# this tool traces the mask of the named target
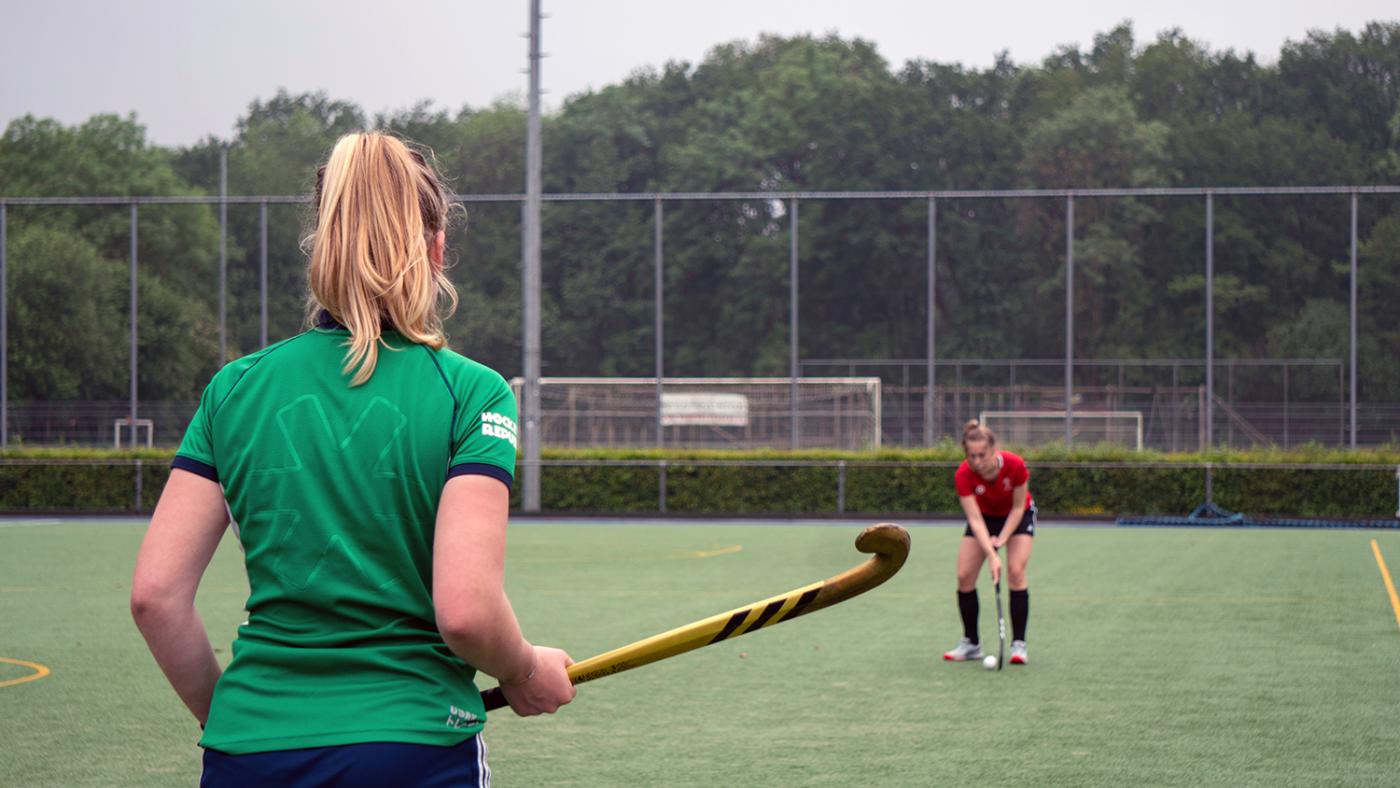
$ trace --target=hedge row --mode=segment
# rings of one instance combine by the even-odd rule
[[[840,500],[840,470],[832,467],[730,467],[685,465],[683,460],[671,460],[666,470],[665,509],[674,513],[769,513],[824,514],[840,511],[874,514],[955,514],[961,510],[953,486],[953,468],[921,466],[848,466],[845,470],[844,501]],[[1390,517],[1397,511],[1397,483],[1394,470],[1235,469],[1215,468],[1212,488],[1214,501],[1228,509],[1260,515],[1311,517]],[[1186,514],[1205,500],[1205,470],[1199,467],[1165,468],[1033,467],[1031,490],[1042,513],[1067,515]],[[542,468],[541,504],[544,511],[618,513],[657,511],[661,504],[659,468],[624,466],[555,467]]]
[[[88,464],[0,465],[0,512],[11,514],[37,512],[127,512],[152,511],[169,473],[169,457],[143,460],[141,464]],[[138,469],[140,474],[140,506],[136,502]]]
[[[545,460],[578,464],[553,464],[541,468],[541,505],[545,512],[646,513],[660,510],[664,472],[664,507],[669,513],[829,514],[839,511],[870,514],[956,514],[959,508],[952,482],[956,452],[946,447],[927,451],[868,454],[825,452],[681,452],[627,451],[547,452]],[[1172,456],[1089,449],[1082,452],[1026,452],[1032,471],[1031,489],[1042,513],[1072,515],[1185,514],[1205,499],[1205,460],[1213,463],[1213,499],[1223,507],[1252,514],[1309,517],[1390,517],[1396,513],[1398,452],[1330,453],[1319,450]],[[0,456],[0,510],[9,513],[151,511],[168,474],[169,451],[7,451]],[[1232,463],[1275,463],[1279,468],[1232,467]],[[845,472],[831,464],[763,465],[788,462],[829,463],[846,461]],[[141,474],[140,506],[136,502],[136,472]],[[1331,468],[1287,467],[1323,462]],[[517,509],[520,505],[520,484],[511,497]],[[720,466],[721,461],[741,461],[748,465]]]

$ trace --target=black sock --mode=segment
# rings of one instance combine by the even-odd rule
[[[1026,629],[1029,610],[1029,602],[1028,589],[1016,590],[1012,589],[1010,593],[1009,603],[1013,634],[1013,640],[1026,641]]]
[[[979,610],[978,596],[975,590],[967,592],[958,591],[957,595],[959,611],[963,622],[965,635],[974,645],[979,643],[977,622]]]

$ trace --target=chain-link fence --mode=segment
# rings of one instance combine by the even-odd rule
[[[1400,220],[1400,187],[1280,188],[930,192],[545,195],[543,219],[544,375],[556,376],[679,378],[754,377],[875,377],[880,381],[878,446],[920,446],[957,434],[963,422],[984,412],[1031,411],[1064,415],[1045,440],[1092,442],[1095,412],[1138,412],[1146,446],[1174,451],[1212,446],[1375,445],[1400,441],[1400,382],[1395,371],[1391,307],[1400,295],[1400,271],[1373,241],[1377,226]],[[300,196],[0,198],[0,444],[13,445],[96,445],[177,443],[208,377],[221,363],[301,330],[304,296]],[[513,377],[520,373],[520,195],[459,195],[472,214],[469,229],[451,238],[464,305],[449,326],[455,347]],[[99,237],[90,250],[74,249],[63,238],[76,229]],[[822,445],[814,439],[787,430],[772,445]],[[667,445],[667,429],[650,430],[655,445]]]

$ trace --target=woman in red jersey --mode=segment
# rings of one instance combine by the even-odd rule
[[[957,558],[957,601],[964,628],[964,636],[956,647],[944,654],[944,660],[959,661],[982,658],[977,625],[979,607],[975,584],[984,561],[990,561],[993,582],[999,582],[1002,567],[997,549],[1006,546],[1013,640],[1010,660],[1012,664],[1027,664],[1026,629],[1029,608],[1026,569],[1032,551],[1036,510],[1028,488],[1029,472],[1023,459],[1016,454],[998,449],[996,436],[975,419],[965,425],[962,441],[966,459],[956,470],[954,483],[967,519],[967,525]]]

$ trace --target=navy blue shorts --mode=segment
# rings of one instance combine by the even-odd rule
[[[1033,537],[1035,532],[1036,507],[1032,504],[1027,509],[1018,527],[1013,535],[1025,535]],[[990,537],[997,537],[1004,528],[1007,517],[1001,517],[982,515]],[[964,536],[969,537],[974,536],[969,523],[965,528]]]
[[[233,755],[211,749],[205,750],[200,788],[216,788],[253,786],[363,788],[379,788],[383,786],[412,786],[416,788],[439,788],[490,785],[490,770],[486,762],[487,748],[478,734],[454,747],[404,743],[370,743]]]

